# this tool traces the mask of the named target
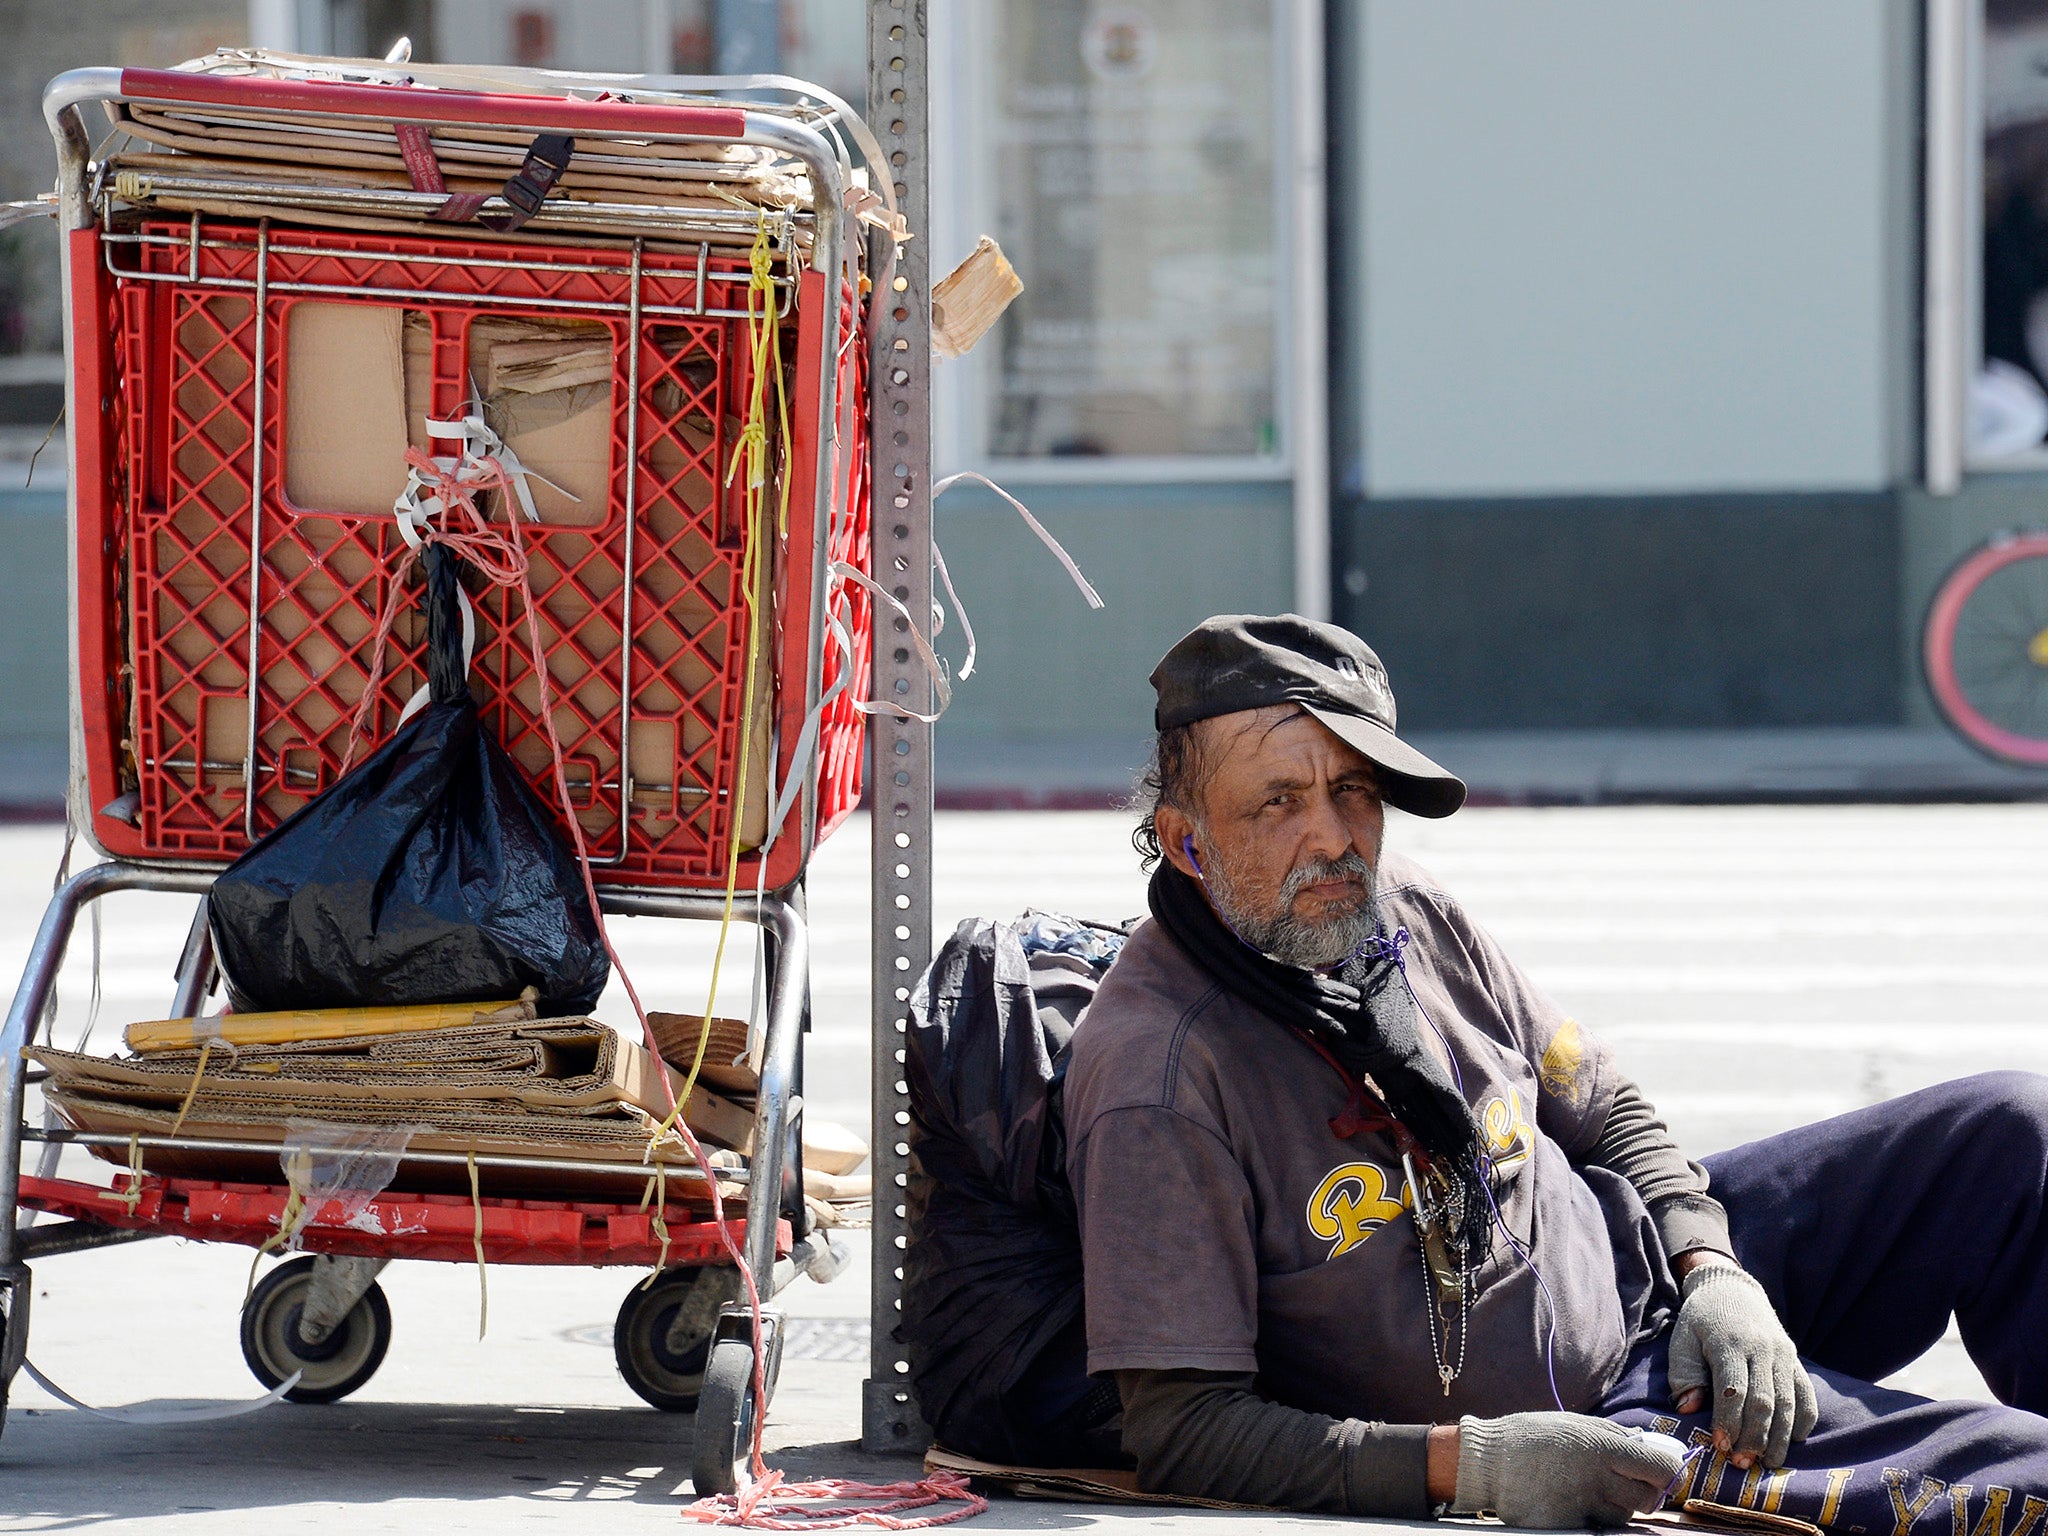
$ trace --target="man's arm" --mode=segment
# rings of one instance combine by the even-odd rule
[[[1227,1502],[1336,1513],[1421,1518],[1453,1496],[1456,1471],[1455,1426],[1391,1425],[1331,1417],[1271,1402],[1255,1394],[1252,1374],[1186,1370],[1121,1370],[1115,1373],[1124,1406],[1123,1445],[1137,1459],[1140,1485],[1148,1491],[1176,1493]],[[1432,1435],[1450,1434],[1450,1489],[1433,1495],[1426,1473],[1426,1445]]]
[[[1686,1158],[1654,1108],[1633,1080],[1616,1075],[1611,1107],[1593,1144],[1577,1161],[1610,1169],[1624,1177],[1640,1194],[1655,1223],[1666,1252],[1678,1274],[1678,1262],[1688,1255],[1708,1251],[1734,1257],[1725,1209],[1708,1194],[1709,1178],[1704,1169]]]
[[[1735,1259],[1725,1209],[1708,1194],[1707,1172],[1685,1158],[1652,1106],[1633,1082],[1617,1075],[1611,1108],[1595,1142],[1580,1161],[1622,1174],[1642,1196],[1681,1286],[1682,1303],[1673,1335],[1669,1372],[1679,1413],[1699,1413],[1707,1404],[1707,1384],[1730,1377],[1743,1384],[1743,1392],[1713,1401],[1716,1448],[1744,1469],[1761,1459],[1769,1466],[1781,1466],[1791,1441],[1805,1437],[1815,1419],[1813,1391],[1791,1342],[1760,1285],[1742,1271]]]
[[[1681,1449],[1664,1437],[1641,1437],[1599,1418],[1567,1413],[1522,1413],[1489,1420],[1465,1418],[1457,1425],[1397,1426],[1336,1419],[1264,1401],[1255,1394],[1251,1374],[1136,1370],[1116,1372],[1125,1407],[1124,1444],[1138,1459],[1140,1485],[1145,1489],[1237,1503],[1362,1515],[1419,1518],[1446,1507],[1468,1514],[1490,1509],[1511,1525],[1544,1528],[1621,1527],[1637,1512],[1655,1507],[1683,1464]]]

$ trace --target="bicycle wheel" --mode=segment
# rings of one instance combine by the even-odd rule
[[[2002,534],[1960,560],[1938,586],[1924,626],[1922,653],[1927,684],[1940,710],[1956,733],[1976,749],[2002,762],[2048,767],[2048,530]]]

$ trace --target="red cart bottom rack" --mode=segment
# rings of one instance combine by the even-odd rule
[[[427,1193],[384,1193],[365,1202],[326,1200],[308,1212],[289,1187],[120,1173],[111,1188],[81,1181],[23,1175],[19,1205],[65,1219],[24,1233],[29,1245],[48,1253],[163,1236],[270,1249],[287,1233],[297,1250],[253,1284],[242,1306],[240,1342],[249,1369],[273,1394],[300,1403],[330,1402],[356,1391],[379,1369],[393,1334],[392,1313],[376,1277],[395,1258],[498,1265],[660,1266],[628,1290],[614,1324],[615,1361],[629,1388],[664,1412],[698,1412],[705,1399],[746,1390],[736,1365],[752,1365],[751,1314],[731,1248],[700,1208]],[[779,1288],[804,1271],[827,1278],[845,1259],[818,1236],[793,1243],[790,1222],[778,1220],[774,1237],[773,1283]],[[778,1359],[775,1313],[762,1315],[771,1378]],[[719,1341],[737,1336],[749,1344],[743,1355],[719,1355]],[[732,1247],[746,1248],[745,1222],[731,1220]],[[719,1449],[728,1459],[740,1454],[735,1417],[732,1444]]]
[[[321,1204],[296,1235],[295,1248],[308,1253],[374,1258],[498,1264],[669,1267],[730,1263],[723,1241],[699,1209],[672,1203],[659,1213],[636,1202],[623,1204],[386,1193],[352,1211],[336,1200]],[[22,1176],[19,1204],[49,1214],[142,1234],[261,1247],[275,1242],[290,1216],[291,1191],[285,1187],[121,1174],[111,1189],[79,1181]],[[788,1258],[792,1241],[788,1221],[777,1221],[776,1257]],[[745,1220],[736,1216],[727,1222],[737,1243],[745,1245]],[[666,1244],[656,1218],[666,1225]]]
[[[801,1205],[801,1037],[809,1003],[808,931],[799,901],[771,894],[734,915],[761,928],[768,982],[752,1152],[745,1169],[721,1173],[731,1246],[708,1217],[708,1192],[694,1167],[632,1168],[602,1162],[475,1155],[483,1187],[383,1191],[366,1201],[315,1194],[310,1212],[285,1181],[257,1170],[274,1146],[185,1138],[180,1148],[246,1154],[249,1170],[239,1178],[117,1168],[110,1183],[38,1175],[22,1164],[25,1145],[162,1151],[166,1137],[116,1137],[28,1127],[22,1113],[24,1050],[43,1014],[80,912],[118,890],[205,895],[212,873],[106,861],[73,875],[50,900],[0,1037],[0,1213],[18,1206],[58,1218],[23,1227],[0,1223],[0,1413],[8,1381],[27,1356],[33,1264],[74,1252],[163,1235],[224,1244],[300,1250],[266,1269],[241,1304],[240,1341],[248,1368],[273,1393],[299,1403],[329,1402],[359,1389],[382,1364],[394,1323],[377,1275],[394,1259],[512,1265],[632,1266],[613,1330],[615,1360],[627,1386],[655,1409],[692,1414],[691,1476],[701,1492],[733,1487],[749,1456],[753,1428],[779,1376],[780,1316],[771,1299],[801,1275],[828,1281],[850,1261]],[[708,894],[604,890],[607,914],[717,921],[723,903]],[[213,968],[210,948],[194,941],[181,967],[172,1016],[192,1017]],[[553,1191],[490,1182],[519,1166],[605,1177],[606,1182]],[[468,1181],[462,1155],[429,1151],[416,1160],[449,1165],[418,1182]]]

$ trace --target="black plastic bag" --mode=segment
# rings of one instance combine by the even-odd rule
[[[605,987],[610,965],[574,854],[552,815],[480,719],[465,676],[455,557],[438,545],[426,548],[430,701],[363,762],[250,848],[217,878],[208,900],[210,932],[234,1007],[249,1011],[512,1000],[533,986],[542,1017],[587,1013]]]
[[[1065,1135],[1060,1106],[1066,1044],[1121,943],[1121,932],[1034,914],[1022,926],[972,918],[958,927],[912,995],[906,1059],[912,1118],[901,1337],[919,1404],[937,1439],[949,1449],[995,1462],[1036,1466],[1127,1466],[1119,1444],[1120,1408],[1113,1384],[1087,1374],[1080,1243],[1072,1193],[1065,1174]]]

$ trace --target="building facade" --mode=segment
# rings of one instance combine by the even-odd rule
[[[1005,502],[969,483],[940,500],[937,534],[978,641],[978,664],[940,730],[940,784],[965,803],[1099,801],[1135,767],[1149,724],[1148,668],[1176,636],[1211,611],[1293,609],[1338,618],[1381,649],[1412,728],[1494,794],[2034,791],[2048,778],[1980,764],[1942,732],[1919,677],[1918,636],[1929,593],[1952,560],[1999,527],[2048,525],[2048,254],[2048,0],[1685,0],[1650,8],[1620,0],[1432,0],[934,0],[935,271],[995,233],[1028,287],[973,355],[935,365],[940,471],[981,470],[1025,501],[1108,600],[1092,613]],[[28,196],[49,172],[33,96],[55,69],[253,37],[312,50],[380,52],[403,29],[420,57],[593,69],[787,70],[856,97],[865,71],[858,0],[578,0],[444,0],[257,0],[245,7],[95,7],[81,19],[37,0],[38,37],[8,83],[8,196]],[[1,343],[34,354],[54,333],[26,230],[0,267],[17,299]],[[33,656],[63,616],[0,603],[0,654]],[[0,707],[0,732],[24,740],[61,703],[43,682]],[[1667,764],[1622,784],[1599,767],[1620,745]],[[0,520],[48,520],[50,500],[0,490]]]

